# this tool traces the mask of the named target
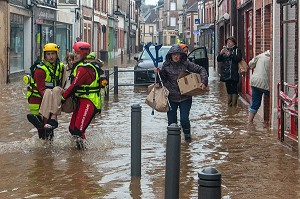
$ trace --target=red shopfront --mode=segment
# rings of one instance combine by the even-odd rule
[[[252,59],[254,54],[253,51],[253,42],[254,40],[253,35],[254,37],[253,30],[253,14],[252,1],[248,0],[239,0],[237,1],[238,21],[238,36],[237,34],[238,41],[238,45],[242,52],[247,63]],[[241,83],[240,86],[240,91],[243,98],[249,103],[251,103],[251,95],[252,95],[251,91],[250,80],[252,74],[250,69],[247,74],[240,78]]]

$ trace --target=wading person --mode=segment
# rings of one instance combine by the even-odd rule
[[[248,121],[249,123],[253,122],[254,117],[258,110],[261,105],[262,97],[264,95],[269,96],[270,74],[270,52],[269,50],[265,52],[260,54],[252,59],[249,63],[250,69],[254,69],[253,73],[251,77],[250,83],[252,91],[252,103],[250,107],[249,108],[249,112]]]
[[[44,139],[51,139],[53,135],[53,131],[45,129],[43,125],[44,121],[42,117],[39,114],[40,105],[46,89],[51,89],[57,86],[61,86],[63,73],[63,63],[59,60],[58,56],[59,50],[59,46],[54,43],[47,43],[43,49],[43,58],[41,62],[33,65],[30,69],[31,71],[31,76],[28,82],[28,90],[26,95],[29,105],[29,109],[31,113],[27,115],[28,120],[38,129],[39,138]]]
[[[77,146],[80,150],[85,148],[83,141],[86,139],[85,132],[96,113],[100,112],[101,109],[103,96],[101,96],[100,90],[102,85],[100,76],[103,74],[103,70],[99,69],[101,68],[94,63],[85,61],[91,50],[91,44],[84,42],[78,42],[73,45],[74,63],[73,69],[71,75],[71,84],[69,88],[62,93],[62,101],[66,100],[70,97],[75,98],[77,103],[75,110],[73,112],[72,117],[70,122],[69,131],[76,139]]]
[[[167,112],[168,122],[168,126],[175,122],[177,125],[177,111],[179,107],[180,113],[180,122],[184,135],[186,141],[191,141],[191,128],[189,116],[192,103],[192,97],[185,95],[181,95],[177,81],[181,74],[186,72],[186,71],[200,74],[202,83],[201,82],[201,87],[204,91],[208,84],[208,78],[207,73],[204,67],[195,64],[187,60],[187,54],[183,51],[179,45],[173,45],[170,49],[166,56],[166,59],[161,69],[155,67],[154,72],[156,73],[159,71],[162,81],[165,87],[169,90],[169,94],[168,98],[170,103],[171,109]]]
[[[239,74],[238,71],[238,64],[242,59],[242,54],[240,50],[236,45],[236,40],[234,37],[230,37],[225,40],[226,44],[222,49],[219,54],[218,53],[217,60],[218,62],[222,62],[221,67],[220,81],[225,82],[227,94],[228,94],[228,107],[237,107],[238,91]]]

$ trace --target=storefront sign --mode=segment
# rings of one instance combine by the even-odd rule
[[[35,15],[36,17],[34,18],[39,19],[43,19],[52,21],[56,21],[56,12],[55,10],[40,8],[35,8]]]

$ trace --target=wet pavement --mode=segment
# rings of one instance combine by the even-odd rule
[[[78,151],[68,132],[68,122],[71,116],[63,113],[59,118],[59,127],[55,132],[53,144],[38,139],[37,132],[26,119],[27,109],[26,99],[22,93],[25,85],[20,81],[0,87],[0,109],[2,113],[0,117],[0,165],[1,169],[0,198],[105,198],[109,199],[142,198],[149,199],[164,198],[164,192],[167,126],[166,114],[156,112],[151,116],[152,109],[145,104],[146,89],[142,87],[125,86],[119,88],[119,95],[115,97],[111,94],[101,114],[96,117],[87,130],[87,151]],[[297,152],[290,147],[279,142],[275,133],[268,129],[256,118],[253,125],[247,125],[247,108],[240,100],[237,108],[227,108],[225,87],[220,82],[215,70],[211,66],[209,81],[210,90],[202,95],[193,98],[193,103],[190,117],[192,128],[192,141],[188,143],[181,139],[180,186],[180,199],[198,198],[198,172],[207,167],[214,167],[222,173],[222,198],[227,199],[255,198],[288,199],[300,198],[300,172]],[[140,104],[142,108],[142,141],[141,178],[131,178],[131,133],[131,108],[132,104]],[[120,73],[119,84],[133,83],[133,73]],[[127,69],[134,69],[130,65]]]

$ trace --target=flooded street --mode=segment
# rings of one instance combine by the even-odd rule
[[[78,151],[68,131],[68,125],[71,115],[65,114],[59,117],[59,127],[55,132],[54,143],[48,143],[38,139],[37,130],[26,120],[27,108],[27,103],[22,91],[25,86],[21,81],[2,86],[0,94],[0,109],[2,113],[0,117],[0,166],[1,170],[0,193],[0,198],[86,198],[149,199],[164,198],[165,169],[167,128],[167,120],[166,113],[157,113],[151,115],[152,109],[145,104],[146,92],[144,88],[135,88],[133,86],[119,87],[119,96],[114,98],[112,90],[109,99],[101,114],[97,116],[88,129],[86,134],[88,142],[87,151]],[[253,125],[247,125],[247,107],[239,100],[237,109],[228,109],[225,86],[219,82],[219,78],[214,70],[210,68],[209,86],[210,90],[201,96],[194,97],[190,118],[192,127],[192,142],[186,143],[182,135],[181,146],[180,199],[198,198],[198,171],[210,166],[214,167],[222,173],[222,198],[227,199],[256,198],[267,199],[295,199],[300,198],[300,169],[296,151],[278,141],[277,135],[267,128],[256,118]],[[142,159],[141,178],[131,178],[131,108],[132,104],[140,104],[142,108]],[[133,73],[120,73],[119,84],[133,83]]]

